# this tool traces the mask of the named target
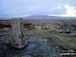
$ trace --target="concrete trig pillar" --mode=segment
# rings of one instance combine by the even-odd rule
[[[22,18],[13,18],[11,21],[11,30],[9,43],[12,47],[15,47],[20,49],[26,46],[27,44],[27,43],[24,39],[24,29],[23,22]]]

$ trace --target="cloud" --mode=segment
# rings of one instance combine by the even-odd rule
[[[9,17],[16,16],[20,16],[24,15],[22,16],[27,15],[42,15],[47,14],[54,11],[54,10],[51,8],[56,7],[57,3],[58,5],[57,0],[2,0],[2,3],[0,0],[0,17],[7,17],[11,16]],[[50,11],[50,9],[51,9],[51,10]]]
[[[64,6],[66,10],[66,14],[71,15],[75,14],[76,12],[75,7],[73,7],[69,5],[66,5]]]
[[[43,15],[52,14],[62,16],[69,16],[67,15],[75,16],[75,12],[74,14],[75,10],[75,7],[71,7],[74,6],[76,6],[76,2],[75,4],[76,0],[69,0],[71,1],[67,0],[0,0],[0,17],[11,17],[18,16],[22,17],[20,16],[31,15]],[[70,5],[65,5],[68,3]],[[71,11],[71,10],[74,11],[72,12]],[[71,5],[72,5],[72,6],[68,6]],[[69,13],[70,12],[71,12],[71,14]],[[62,14],[64,15],[59,15]],[[69,9],[70,9],[71,9],[70,11]],[[66,14],[64,13],[66,12]],[[66,11],[65,10],[66,8]]]
[[[60,3],[57,7],[59,9],[61,9],[62,8]]]
[[[53,15],[56,16],[67,17],[76,17],[76,12],[75,7],[73,7],[67,4],[66,6],[65,4],[64,8],[67,10],[65,12],[67,13],[59,15]],[[60,7],[58,6],[58,8],[62,8]],[[51,16],[51,14],[48,15]]]

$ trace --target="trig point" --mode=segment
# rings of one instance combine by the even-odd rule
[[[13,18],[11,21],[11,27],[10,38],[9,42],[10,46],[20,49],[26,46],[27,44],[27,43],[24,39],[24,29],[23,22],[22,18]]]

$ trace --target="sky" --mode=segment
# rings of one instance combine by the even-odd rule
[[[76,0],[0,0],[0,17],[2,18],[7,17],[5,18],[10,17],[23,17],[33,15],[42,15],[55,16],[71,17],[76,17]]]

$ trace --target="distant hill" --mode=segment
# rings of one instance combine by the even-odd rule
[[[50,19],[48,20],[53,19],[76,19],[76,17],[63,17],[53,16],[41,15],[31,15],[33,16],[23,17],[25,19]]]
[[[30,15],[32,16],[22,17],[24,19],[29,19],[36,20],[41,19],[39,20],[44,20],[49,19],[47,20],[58,19],[76,19],[76,17],[64,17],[54,16],[42,15]],[[3,17],[5,18],[0,18],[1,21],[1,19],[6,20],[10,19],[12,18]]]

